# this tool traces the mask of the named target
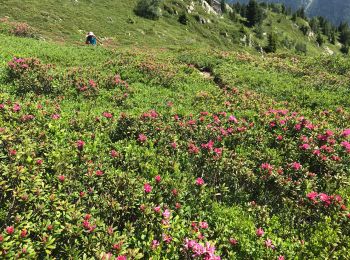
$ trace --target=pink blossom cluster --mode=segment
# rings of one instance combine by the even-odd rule
[[[91,215],[90,214],[86,214],[83,221],[83,225],[84,229],[88,231],[90,233],[94,231],[96,227],[96,225],[92,225],[89,221],[91,219]]]
[[[343,204],[343,200],[341,196],[337,195],[328,195],[324,193],[318,193],[314,191],[307,194],[306,197],[315,204],[322,203],[325,207],[329,207],[331,205],[340,205],[342,209],[346,209],[345,205]]]
[[[147,112],[142,114],[141,119],[145,120],[146,119],[155,119],[159,117],[159,115],[155,110],[151,110]]]
[[[220,256],[215,255],[215,247],[211,245],[208,242],[204,245],[201,244],[194,240],[189,240],[191,239],[186,238],[184,242],[184,246],[186,250],[191,252],[193,258],[201,258],[205,260],[219,260],[221,259]]]

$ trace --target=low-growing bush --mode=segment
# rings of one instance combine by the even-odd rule
[[[297,44],[296,42],[295,48],[296,52],[302,54],[306,55],[307,53],[307,45],[305,43],[299,42]]]
[[[184,13],[180,15],[178,19],[179,23],[184,24],[182,25],[187,25],[189,23],[189,19],[187,15],[185,14],[187,13]]]
[[[162,15],[162,11],[160,7],[162,0],[139,0],[134,10],[136,14],[142,17],[154,20],[158,20],[161,16]]]
[[[7,18],[1,18],[0,21],[0,32],[20,37],[33,38],[38,38],[38,36],[34,29],[26,23],[24,22],[12,22]]]
[[[8,63],[7,70],[7,80],[15,85],[17,93],[22,94],[30,92],[33,92],[37,94],[47,94],[52,93],[56,90],[55,87],[55,75],[53,70],[54,66],[50,64],[43,64],[39,59],[33,58],[15,58]]]

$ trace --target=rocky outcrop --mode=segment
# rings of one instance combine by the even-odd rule
[[[213,14],[217,15],[218,14],[214,7],[211,6],[207,1],[203,0],[200,1],[203,8],[208,14]]]

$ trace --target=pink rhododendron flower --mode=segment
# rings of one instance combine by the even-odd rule
[[[201,233],[200,232],[197,236],[198,239],[200,240],[204,239],[204,235]]]
[[[177,189],[173,189],[172,192],[173,195],[176,196],[178,195],[178,193]]]
[[[102,114],[105,118],[109,119],[113,117],[113,115],[111,113],[107,112],[103,112]]]
[[[329,195],[328,197],[328,195],[324,193],[321,193],[317,196],[319,196],[320,201],[324,202],[327,206],[331,204],[330,197]]]
[[[23,122],[26,122],[34,119],[35,118],[34,115],[23,115],[21,119]]]
[[[199,148],[195,145],[191,143],[189,145],[189,153],[196,154],[200,153],[199,152]]]
[[[138,138],[138,142],[139,140],[142,144],[143,143],[147,141],[147,136],[146,136],[143,134],[139,134]]]
[[[111,150],[110,153],[111,157],[114,158],[118,157],[119,155],[119,153],[115,150]]]
[[[12,110],[14,111],[12,112],[17,112],[21,110],[21,106],[17,103],[16,102],[13,106]]]
[[[163,241],[168,244],[172,241],[172,237],[171,236],[166,234],[162,234]]]
[[[167,208],[162,214],[165,219],[169,219],[171,214],[171,213]]]
[[[120,251],[122,248],[123,242],[119,242],[119,243],[113,245],[112,248],[115,250]]]
[[[345,129],[342,133],[341,135],[344,137],[346,137],[350,136],[350,129]]]
[[[193,258],[202,257],[202,259],[209,260],[220,260],[220,256],[216,256],[215,253],[215,247],[210,245],[208,242],[204,246],[196,241],[194,240],[189,240],[187,237],[184,242],[184,246],[186,250],[191,251],[193,255],[192,256]]]
[[[94,80],[90,79],[89,81],[89,85],[94,88],[95,88],[97,84],[96,84]]]
[[[161,177],[162,176],[159,175],[155,176],[155,181],[158,183],[162,182],[161,181]]]
[[[261,168],[261,169],[266,170],[268,170],[270,173],[273,169],[273,166],[268,163],[262,163]]]
[[[58,177],[59,181],[64,182],[65,180],[65,176],[63,175],[59,175]]]
[[[271,239],[268,239],[264,241],[265,246],[268,248],[272,248],[273,250],[274,246]]]
[[[176,142],[173,142],[171,143],[170,144],[173,149],[175,149],[177,148],[177,146]]]
[[[105,173],[103,171],[99,170],[97,170],[95,174],[97,175],[95,176],[101,176]]]
[[[342,201],[342,197],[338,195],[335,195],[334,198],[335,201],[339,203],[343,202]]]
[[[222,148],[214,148],[214,154],[215,152],[217,156],[221,156],[222,154]]]
[[[307,194],[307,197],[308,199],[313,201],[317,198],[318,194],[317,192],[311,192]]]
[[[321,152],[319,149],[315,149],[312,153],[317,156],[319,156]]]
[[[350,143],[346,141],[342,141],[344,142],[341,142],[341,146],[343,146],[349,154],[350,152]]]
[[[196,179],[196,184],[197,186],[201,186],[204,185],[204,180],[203,179],[199,177],[199,178]]]
[[[60,115],[58,114],[54,114],[50,117],[54,120],[58,120],[60,117]]]
[[[85,143],[84,141],[80,140],[79,139],[76,143],[77,149],[80,151],[82,151],[84,147]]]
[[[234,246],[238,244],[238,240],[234,239],[235,238],[230,238],[229,241],[232,246]]]
[[[154,250],[158,247],[159,247],[160,244],[158,240],[153,240],[151,244],[151,248]]]
[[[334,135],[333,131],[329,130],[326,130],[325,134],[328,138],[329,137]]]
[[[7,226],[5,230],[7,234],[12,235],[14,232],[14,227],[12,226],[8,226],[8,228]]]
[[[159,206],[157,206],[153,208],[154,212],[159,213],[161,209],[161,207]]]
[[[281,254],[278,258],[278,260],[285,260],[285,257],[282,255]]]
[[[23,229],[20,234],[21,238],[25,238],[27,235],[27,230],[25,229]]]
[[[296,171],[300,170],[301,168],[301,164],[297,162],[293,162],[291,166],[293,170],[294,169]]]
[[[256,230],[256,234],[258,237],[262,237],[264,235],[264,231],[261,227]]]
[[[209,227],[207,222],[200,222],[199,225],[199,227],[203,229],[207,229]]]
[[[310,149],[310,145],[306,143],[304,144],[303,144],[299,146],[302,150],[306,150]]]
[[[302,127],[301,124],[296,124],[294,128],[296,131],[300,131]]]
[[[115,259],[118,260],[127,260],[127,257],[123,255],[119,256]]]
[[[213,149],[214,143],[211,139],[209,142],[205,144],[201,144],[201,147],[206,149],[211,150]]]
[[[229,117],[229,121],[234,123],[238,123],[238,121],[235,116],[232,115]]]
[[[150,193],[152,191],[152,187],[149,183],[145,183],[147,184],[144,184],[144,192],[146,193]]]
[[[43,161],[44,160],[38,159],[36,162],[37,165],[42,165]]]

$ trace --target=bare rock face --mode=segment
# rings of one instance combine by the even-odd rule
[[[201,2],[201,5],[204,10],[209,14],[211,14],[218,15],[218,14],[215,9],[211,6],[210,7],[209,3],[204,0],[199,1]]]
[[[195,10],[195,5],[193,1],[192,1],[188,7],[187,5],[187,13],[190,14]]]

